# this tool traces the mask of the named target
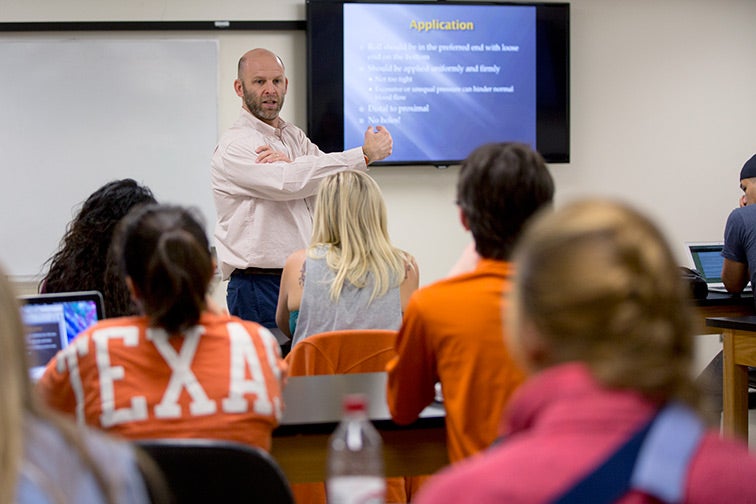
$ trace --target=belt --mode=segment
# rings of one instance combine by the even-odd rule
[[[264,268],[251,267],[244,269],[235,269],[234,273],[237,273],[245,275],[258,275],[281,276],[283,269],[281,268]]]

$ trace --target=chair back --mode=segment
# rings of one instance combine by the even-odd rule
[[[397,354],[394,347],[398,331],[373,329],[351,329],[326,332],[309,336],[296,344],[286,358],[290,376],[363,373],[385,371],[386,364]]]
[[[175,504],[188,504],[214,502],[233,503],[240,502],[251,503],[294,504],[290,487],[283,473],[275,461],[268,453],[261,449],[229,441],[204,439],[157,439],[136,441],[137,446],[152,458],[161,471]]]
[[[295,344],[286,358],[290,376],[302,376],[380,372],[385,371],[386,365],[396,354],[394,346],[398,332],[393,330],[364,329],[352,329],[325,332],[309,336]],[[327,502],[324,483],[293,484],[292,488],[298,503],[323,504]],[[404,478],[387,478],[386,502],[406,503],[407,499]]]

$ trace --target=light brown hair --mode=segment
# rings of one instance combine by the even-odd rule
[[[697,398],[691,378],[693,320],[689,289],[683,282],[674,257],[659,229],[644,215],[624,204],[601,200],[588,200],[569,205],[554,213],[541,214],[525,232],[515,254],[517,269],[513,308],[514,323],[521,327],[524,320],[531,324],[546,350],[538,368],[571,361],[584,361],[598,380],[606,386],[636,390],[648,397],[662,402],[675,398],[696,406]]]

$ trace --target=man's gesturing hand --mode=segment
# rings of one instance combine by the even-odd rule
[[[382,160],[389,156],[392,152],[393,144],[392,138],[388,130],[382,126],[376,126],[374,131],[372,126],[369,126],[364,136],[363,152],[368,159],[368,163]]]

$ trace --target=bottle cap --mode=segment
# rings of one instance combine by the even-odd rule
[[[344,396],[343,401],[343,410],[350,413],[357,412],[366,412],[367,408],[367,397],[363,394],[349,394]]]

